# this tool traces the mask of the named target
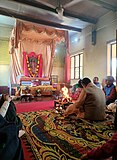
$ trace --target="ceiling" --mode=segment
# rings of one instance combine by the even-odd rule
[[[47,25],[48,26],[71,31],[80,32],[86,27],[89,25],[95,25],[98,21],[99,18],[104,15],[111,11],[116,12],[117,10],[117,0],[0,0],[0,15],[6,15],[4,16],[12,17],[12,19],[16,18],[36,23],[43,25]],[[62,6],[63,12],[63,16],[61,17],[58,15],[57,10],[61,9]],[[4,23],[5,18],[0,18],[0,23]],[[13,22],[11,19],[11,24],[12,26]],[[9,26],[10,24],[10,18],[9,19]]]

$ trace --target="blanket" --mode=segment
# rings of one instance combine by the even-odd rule
[[[54,112],[56,111],[54,110],[44,110],[42,111],[23,113],[18,114],[22,122],[26,132],[26,137],[28,141],[31,145],[32,146],[32,150],[35,156],[35,159],[44,160],[76,160],[80,159],[81,155],[92,149],[92,148],[100,146],[112,137],[113,130],[114,128],[112,120],[106,120],[102,122],[93,122],[82,119],[76,119],[72,116],[68,117],[69,118],[64,118],[62,114]]]

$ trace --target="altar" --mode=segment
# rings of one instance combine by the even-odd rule
[[[20,85],[23,86],[32,86],[45,85],[45,84],[48,85],[46,84],[50,85],[51,81],[50,83],[50,78],[44,77],[46,78],[38,77],[28,77],[24,76],[20,78]]]
[[[34,96],[37,96],[37,92],[39,91],[42,97],[43,96],[52,96],[53,94],[53,93],[56,89],[52,87],[54,86],[50,85],[40,85],[38,86],[28,86],[29,90],[29,93]],[[27,93],[26,92],[26,86],[20,86],[20,95],[29,94]]]

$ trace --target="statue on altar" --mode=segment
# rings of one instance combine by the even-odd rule
[[[37,58],[33,57],[30,57],[29,60],[30,68],[33,74],[35,74],[36,77],[37,75],[37,69],[36,71],[37,67],[38,64],[37,63]]]
[[[37,55],[33,52],[28,53],[28,54],[25,52],[23,52],[23,63],[24,75],[28,77],[34,77],[32,78],[42,77],[42,54],[39,54]]]
[[[28,58],[27,62],[29,75],[31,77],[38,77],[39,65],[40,64],[39,61],[39,57],[33,57],[35,56],[28,57],[27,55],[27,60]]]

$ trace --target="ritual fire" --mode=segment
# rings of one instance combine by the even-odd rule
[[[69,97],[68,90],[68,89],[65,85],[62,89],[62,96],[63,94],[62,102],[67,102],[65,103],[70,102],[72,101],[71,97]]]
[[[64,112],[62,111],[65,110],[67,106],[70,106],[68,105],[72,104],[72,99],[69,95],[68,93],[68,89],[65,85],[61,90],[61,97],[57,100],[54,101],[54,105],[55,107],[56,113],[60,112],[60,113]]]

